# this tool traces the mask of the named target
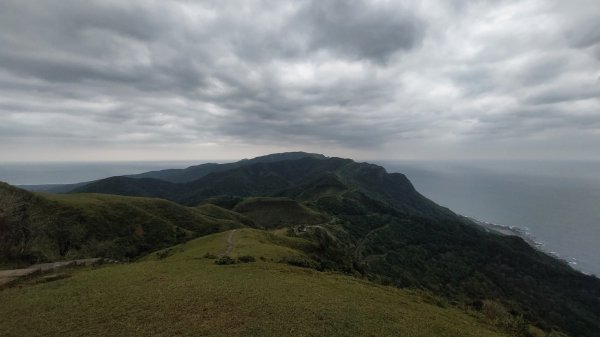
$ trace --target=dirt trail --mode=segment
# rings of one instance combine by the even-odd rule
[[[105,263],[116,263],[117,261],[101,258],[91,258],[85,259],[63,261],[50,263],[38,264],[23,269],[5,270],[0,270],[0,289],[11,285],[19,281],[19,280],[54,271],[68,267],[77,266],[90,266]]]
[[[225,256],[229,255],[231,252],[233,248],[234,244],[233,236],[236,231],[236,229],[233,229],[229,234],[227,240],[227,246],[223,254],[221,255]]]

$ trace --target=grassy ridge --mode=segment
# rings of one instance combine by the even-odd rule
[[[94,194],[60,195],[35,194],[21,190],[6,184],[0,184],[0,263],[14,265],[73,258],[103,256],[120,259],[137,257],[147,252],[176,244],[194,237],[251,224],[251,221],[238,214],[216,207],[186,207],[161,199],[130,197]]]
[[[306,239],[294,237],[289,237],[285,235],[285,230],[267,231],[250,228],[237,229],[232,236],[233,244],[233,248],[229,255],[234,257],[247,255],[251,255],[264,261],[278,262],[288,257],[295,257],[310,258],[307,253],[315,249],[315,243]],[[227,240],[231,232],[227,231],[198,238],[188,242],[161,250],[142,258],[143,261],[155,260],[174,261],[190,260],[203,258],[208,253],[214,255],[221,255],[225,250]]]
[[[154,253],[141,262],[73,272],[73,277],[49,283],[25,285],[20,289],[14,288],[0,292],[0,329],[4,336],[179,336],[475,336],[507,336],[483,321],[481,317],[468,314],[453,308],[443,308],[426,302],[426,298],[419,293],[376,285],[347,276],[294,267],[279,263],[265,262],[219,266],[200,256],[209,251],[224,251],[229,233],[219,233],[197,239],[173,248],[173,255],[158,260]],[[275,233],[244,229],[234,233],[235,248],[232,255],[249,254],[275,259],[303,252],[293,247],[306,243],[298,239],[285,238]]]

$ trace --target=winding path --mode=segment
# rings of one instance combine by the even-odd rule
[[[0,270],[0,289],[7,287],[23,279],[51,272],[68,267],[79,266],[89,266],[98,265],[104,263],[117,263],[117,261],[103,258],[89,258],[85,259],[73,260],[39,264],[33,265],[27,268],[10,270]]]
[[[227,240],[227,246],[223,254],[221,255],[225,256],[229,255],[231,252],[233,248],[234,244],[233,236],[236,231],[236,229],[233,229],[229,234]]]

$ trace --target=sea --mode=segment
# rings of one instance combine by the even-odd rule
[[[377,162],[391,172],[404,173],[420,193],[439,204],[448,208],[459,214],[484,222],[500,226],[522,234],[542,250],[567,262],[574,268],[588,274],[600,275],[600,162],[592,161],[383,161]]]
[[[600,251],[598,242],[600,238],[600,161],[450,161],[382,160],[373,162],[383,166],[387,171],[404,173],[420,193],[441,205],[449,208],[455,212],[482,222],[500,226],[522,234],[544,251],[568,262],[572,267],[589,274],[600,275]],[[0,180],[14,185],[61,184],[88,181],[118,175],[132,174],[170,168],[182,168],[203,163],[202,161],[164,161],[160,162],[142,162],[0,163]]]

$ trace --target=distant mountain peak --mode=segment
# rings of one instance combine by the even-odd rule
[[[239,162],[244,161],[267,162],[274,161],[291,160],[295,160],[305,158],[326,159],[327,157],[325,155],[316,153],[311,153],[300,151],[294,151],[290,152],[285,152],[269,154],[249,159],[243,159]]]
[[[270,154],[249,159],[243,159],[235,162],[222,164],[212,163],[207,163],[191,166],[184,169],[171,169],[147,172],[142,174],[130,175],[127,177],[136,178],[152,178],[177,183],[184,183],[193,181],[201,178],[211,173],[221,172],[240,167],[258,163],[269,163],[290,160],[297,160],[306,158],[319,159],[325,159],[329,158],[321,154],[311,153],[297,151],[295,152],[287,152]]]

